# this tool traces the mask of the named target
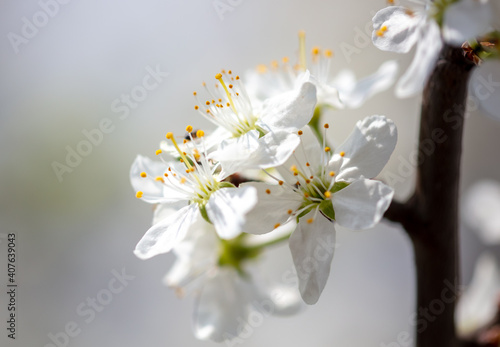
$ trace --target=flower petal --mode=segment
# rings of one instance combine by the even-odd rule
[[[190,227],[185,238],[180,241],[178,245],[171,250],[175,253],[177,259],[172,267],[164,278],[164,283],[169,286],[180,287],[184,287],[189,281],[190,287],[196,277],[201,277],[212,268],[217,265],[219,240],[212,224],[207,222],[198,214],[195,222]]]
[[[408,53],[419,37],[419,32],[423,24],[424,18],[422,13],[418,12],[410,13],[405,7],[391,6],[378,11],[372,20],[374,31],[372,34],[372,40],[375,46],[380,49],[386,51],[390,51],[398,53]],[[382,29],[384,26],[386,30]]]
[[[220,162],[224,172],[222,176],[227,176],[241,170],[246,166],[248,166],[249,159],[253,157],[254,153],[258,150],[260,145],[259,140],[259,132],[256,130],[252,130],[236,138],[232,138],[224,140],[221,142],[218,149],[210,154],[209,158]]]
[[[194,332],[196,337],[203,340],[211,340],[219,342],[237,337],[241,332],[241,327],[247,320],[251,300],[256,296],[254,288],[251,283],[241,278],[234,268],[220,268],[215,276],[207,280],[196,302],[194,312]]]
[[[382,64],[375,73],[352,83],[352,76],[347,76],[346,73],[341,71],[332,84],[339,90],[340,99],[343,104],[350,108],[355,108],[359,107],[368,99],[374,95],[387,89],[394,83],[398,69],[398,62],[391,60]]]
[[[363,177],[372,178],[379,174],[388,161],[394,149],[397,142],[397,129],[393,121],[383,116],[378,115],[374,115],[357,122],[356,126],[345,142],[338,147],[329,165],[336,168],[340,166],[336,180],[342,180],[349,181]],[[343,158],[338,154],[344,152]]]
[[[157,162],[138,154],[132,165],[130,172],[130,179],[132,186],[135,191],[142,191],[143,195],[141,199],[147,202],[152,203],[164,202],[165,200],[163,193],[163,185],[154,179],[156,176],[162,176],[167,169],[167,165],[162,162]],[[148,176],[144,177],[140,177],[142,172],[146,172]]]
[[[304,302],[310,305],[315,304],[318,300],[327,282],[330,272],[330,268],[334,253],[336,233],[333,223],[319,213],[314,219],[315,211],[311,211],[300,219],[298,226],[290,238],[289,245],[299,282],[299,289]],[[312,223],[307,222],[313,217]]]
[[[500,214],[498,213],[500,210],[500,183],[490,180],[484,180],[474,184],[467,192],[464,198],[464,205],[461,214],[465,223],[472,229],[477,232],[483,242],[490,245],[500,244]]]
[[[313,115],[314,109],[316,105],[316,87],[310,82],[304,82],[300,87],[267,100],[264,103],[261,117],[256,124],[267,131],[277,131],[284,130],[295,131],[303,127],[308,124]]]
[[[430,19],[425,26],[421,30],[416,52],[413,60],[410,66],[402,77],[401,77],[396,86],[396,96],[403,98],[412,96],[422,91],[432,71],[439,56],[443,43],[441,38],[440,29],[437,23]]]
[[[245,215],[257,204],[257,192],[255,188],[250,186],[236,188],[223,188],[218,190],[211,195],[206,207],[207,214],[210,220],[214,225],[219,236],[224,239],[230,239],[239,235],[246,220]]]
[[[332,195],[332,203],[335,214],[335,218],[339,225],[356,230],[371,228],[380,221],[391,202],[394,193],[393,189],[379,181],[365,179],[361,179],[354,182],[345,188],[337,192]]]
[[[488,253],[483,253],[478,260],[476,264],[472,280],[466,291],[462,295],[457,305],[455,317],[457,325],[458,332],[462,337],[473,333],[487,324],[494,318],[498,307],[498,299],[500,292],[500,273],[495,256]]]
[[[465,42],[487,32],[491,19],[492,13],[488,1],[466,0],[462,0],[450,5],[446,10],[444,14],[443,31],[444,40],[451,45],[460,46]]]
[[[243,227],[242,231],[251,234],[257,235],[269,233],[279,226],[285,223],[290,216],[289,211],[295,211],[302,203],[302,198],[300,194],[296,194],[290,189],[285,189],[278,185],[271,185],[263,183],[253,182],[240,185],[240,188],[245,187],[253,187],[257,193],[258,202],[255,206],[246,216],[246,222]]]
[[[162,220],[157,224],[153,225],[145,234],[136,246],[134,254],[141,259],[147,259],[159,254],[168,252],[180,242],[185,236],[190,226],[194,223],[199,212],[197,204],[193,204],[186,206]]]

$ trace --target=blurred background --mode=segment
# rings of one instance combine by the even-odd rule
[[[167,130],[181,134],[187,124],[208,129],[212,127],[195,113],[192,92],[224,67],[240,73],[284,56],[296,57],[298,30],[306,30],[308,50],[316,45],[334,50],[332,75],[344,68],[353,69],[358,77],[373,73],[386,59],[398,59],[404,72],[413,55],[398,56],[375,49],[365,33],[375,12],[387,4],[382,0],[341,1],[251,0],[135,1],[127,0],[96,1],[4,0],[0,5],[0,136],[0,213],[2,234],[15,233],[17,240],[17,340],[9,340],[3,327],[0,334],[0,345],[43,346],[52,343],[49,337],[65,330],[69,322],[75,322],[77,333],[66,342],[70,346],[216,346],[212,342],[197,341],[191,331],[193,296],[180,299],[161,283],[174,258],[170,253],[142,262],[131,252],[152,221],[152,206],[136,199],[129,182],[128,171],[137,153],[152,157]],[[403,230],[384,222],[372,230],[359,232],[340,229],[331,276],[319,303],[290,318],[267,317],[242,344],[248,346],[383,346],[395,341],[401,331],[413,332],[409,322],[414,310],[414,275],[411,246]],[[330,112],[324,117],[332,126],[331,135],[340,143],[348,134],[357,120],[372,114],[384,114],[398,123],[399,143],[386,170],[394,173],[415,148],[418,127],[419,97],[397,100],[391,89],[368,101],[361,109]],[[464,190],[482,177],[500,180],[498,153],[500,124],[478,112],[471,113],[466,123],[462,184]],[[131,278],[121,293],[113,294],[88,323],[77,308],[107,288],[114,271],[124,272]],[[486,248],[474,233],[463,228],[461,237],[463,283],[469,283],[476,258]],[[7,321],[6,271],[7,251],[5,240],[0,240],[0,321]],[[155,76],[156,85],[124,109],[119,99],[141,85],[147,74]],[[101,127],[109,132],[96,137],[86,156],[66,162],[67,156],[87,139],[85,134]],[[405,199],[412,190],[414,177],[412,173],[394,184],[397,198]],[[281,253],[289,267],[287,247]],[[499,254],[498,246],[489,250]]]

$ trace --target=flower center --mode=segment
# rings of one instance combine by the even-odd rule
[[[232,71],[228,71],[222,70],[222,73],[218,73],[215,77],[219,83],[215,85],[215,91],[209,90],[204,82],[203,85],[210,98],[204,102],[200,102],[197,91],[193,93],[198,103],[195,108],[202,116],[218,126],[220,126],[231,132],[234,137],[238,137],[246,133],[251,130],[258,130],[255,124],[258,117],[254,115],[252,106],[249,98],[239,76],[233,76]]]

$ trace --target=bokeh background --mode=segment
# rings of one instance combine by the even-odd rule
[[[8,340],[5,328],[0,329],[0,345],[41,346],[51,343],[48,335],[64,331],[67,322],[75,321],[81,332],[70,339],[68,346],[216,346],[194,338],[191,325],[193,297],[180,299],[160,282],[175,257],[166,254],[144,262],[136,258],[131,251],[151,223],[152,207],[135,198],[128,179],[129,167],[137,154],[152,155],[167,131],[181,133],[187,124],[210,129],[193,109],[192,91],[224,67],[240,73],[283,56],[296,57],[298,30],[306,30],[308,50],[314,45],[334,49],[332,74],[349,67],[360,77],[373,72],[387,59],[399,59],[403,72],[412,58],[379,51],[362,35],[375,11],[387,5],[383,0],[338,1],[256,0],[194,0],[190,1],[150,0],[69,1],[51,9],[53,16],[15,50],[11,32],[20,36],[26,19],[32,23],[50,0],[5,0],[0,3],[0,232],[17,234],[17,340]],[[410,242],[398,227],[384,223],[372,230],[362,232],[340,231],[330,279],[318,304],[291,318],[267,317],[242,344],[246,346],[382,346],[396,340],[401,331],[413,331],[409,321],[414,309],[414,275]],[[394,173],[415,147],[418,127],[419,97],[398,101],[390,89],[367,102],[361,109],[327,113],[325,118],[332,126],[331,135],[339,142],[345,138],[357,120],[372,114],[385,114],[398,124],[399,144],[386,170]],[[500,179],[498,155],[500,124],[478,111],[469,115],[465,133],[462,185],[464,190],[480,178]],[[68,149],[85,139],[82,131],[97,128],[102,119],[110,118],[114,127],[81,163],[58,179],[51,165],[65,162]],[[113,270],[123,271],[135,278],[87,323],[77,313],[77,306],[107,287]],[[142,83],[148,67],[170,73],[123,120],[111,107],[115,100]],[[463,227],[461,238],[463,283],[470,280],[475,259],[485,248],[475,234]],[[5,241],[0,239],[0,322],[7,321],[6,270],[7,253]],[[395,185],[397,198],[406,198],[413,187],[413,174]],[[286,247],[280,251],[285,265],[290,259]],[[342,54],[347,45],[357,48],[353,54]]]

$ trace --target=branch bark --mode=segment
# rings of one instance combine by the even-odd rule
[[[458,267],[458,202],[462,141],[468,81],[473,65],[462,53],[462,49],[445,46],[423,92],[419,141],[419,151],[415,194],[405,203],[393,202],[385,215],[388,219],[401,223],[410,236],[414,250],[417,280],[416,347],[458,347],[454,321],[455,303],[457,298],[459,278]]]

